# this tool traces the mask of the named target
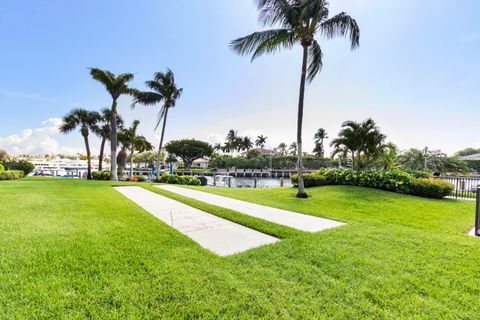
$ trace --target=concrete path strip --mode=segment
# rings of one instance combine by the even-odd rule
[[[280,209],[265,206],[209,193],[171,185],[158,185],[157,187],[167,191],[173,192],[183,196],[195,199],[207,203],[236,211],[265,220],[290,227],[304,231],[311,232],[315,232],[344,225],[343,223],[336,221]]]
[[[148,212],[180,232],[186,235],[198,243],[203,247],[212,251],[222,256],[230,255],[263,245],[274,243],[279,240],[273,237],[232,222],[205,212],[137,186],[126,186],[124,187],[115,187],[116,190],[134,202]]]

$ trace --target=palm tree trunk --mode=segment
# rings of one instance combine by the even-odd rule
[[[84,139],[86,148],[87,156],[87,180],[91,180],[92,179],[91,170],[91,153],[89,144],[88,135],[84,135]]]
[[[133,177],[133,162],[134,148],[132,147],[130,154],[130,177]]]
[[[307,65],[308,49],[308,45],[302,45],[303,49],[303,54],[302,71],[300,85],[299,100],[298,107],[297,130],[297,143],[298,163],[298,191],[296,196],[299,198],[307,198],[308,196],[305,191],[303,177],[303,164],[302,141],[302,131],[303,119],[304,97],[305,89],[306,73]]]
[[[161,151],[163,144],[164,135],[166,124],[169,107],[166,107],[162,129],[160,141],[159,148],[157,156],[157,161],[156,168],[157,166],[156,176],[158,180],[160,177],[160,163]]]
[[[105,142],[106,144],[106,139],[107,138],[103,137],[102,138],[100,149],[99,160],[98,170],[101,171],[102,171],[103,167],[104,152]]]
[[[114,98],[112,102],[111,113],[110,125],[111,127],[111,180],[116,181],[118,181],[117,166],[117,102]]]

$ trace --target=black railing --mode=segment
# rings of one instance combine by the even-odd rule
[[[480,228],[480,187],[477,188],[476,199],[476,210],[475,227],[475,231],[474,235],[476,236],[480,236],[480,232],[479,234]]]
[[[440,177],[441,180],[451,183],[454,187],[454,191],[451,198],[460,199],[468,199],[475,200],[478,190],[479,185],[480,187],[480,177],[458,177],[446,176],[444,177]]]

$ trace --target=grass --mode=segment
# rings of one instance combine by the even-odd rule
[[[162,191],[147,184],[140,184],[146,188],[264,232],[282,237],[283,241],[228,257],[218,257],[147,213],[111,188],[112,183],[41,178],[0,182],[0,318],[110,318],[148,319],[155,318],[308,318],[316,319],[401,318],[478,318],[480,287],[480,268],[476,255],[480,250],[480,241],[463,234],[473,222],[474,202],[448,200],[430,200],[367,189],[339,186],[308,189],[312,197],[306,200],[295,199],[293,189],[227,189],[201,188],[207,191],[259,203],[348,222],[344,227],[311,234],[301,232]]]

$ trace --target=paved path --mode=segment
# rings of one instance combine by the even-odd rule
[[[252,216],[272,222],[308,232],[315,232],[344,225],[344,223],[332,220],[312,216],[285,210],[270,207],[216,195],[205,192],[189,189],[171,185],[159,185],[158,188],[169,191],[191,198],[214,205],[230,209]]]
[[[125,196],[156,217],[192,239],[204,247],[222,256],[238,253],[259,246],[276,242],[278,239],[213,215],[139,187],[135,186],[127,186],[125,187],[115,187],[115,189]]]

